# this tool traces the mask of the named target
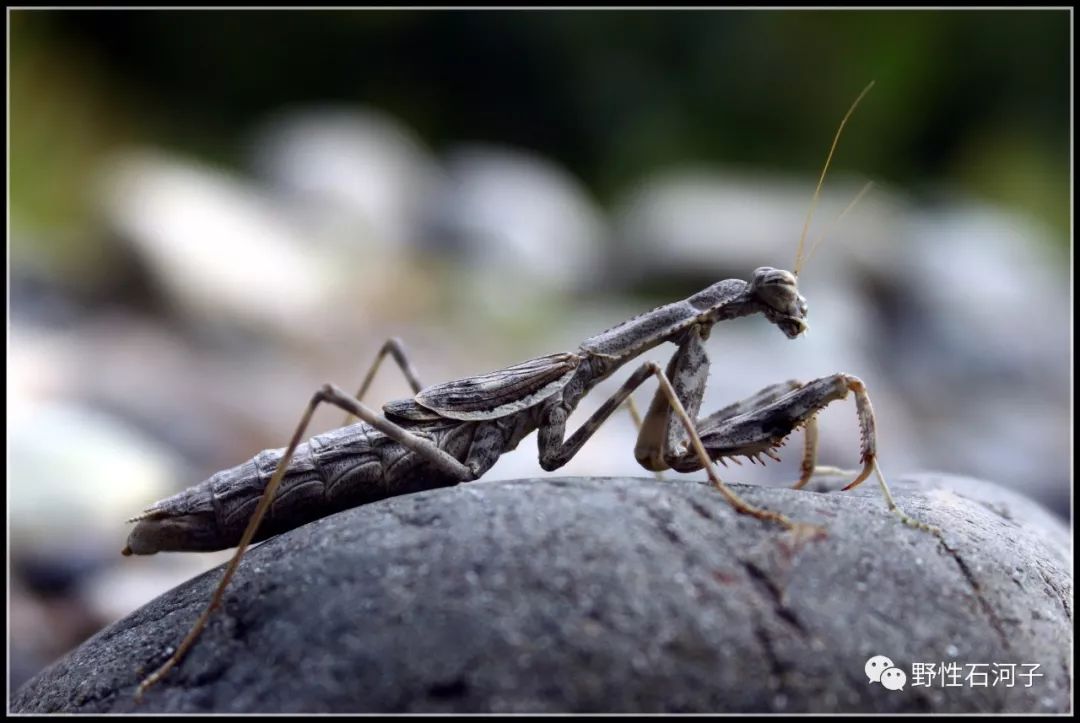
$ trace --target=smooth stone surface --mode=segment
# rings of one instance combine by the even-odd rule
[[[578,711],[875,712],[1068,711],[1072,673],[1072,575],[1068,530],[1035,504],[1001,487],[965,478],[926,474],[891,482],[896,500],[907,512],[944,530],[944,540],[901,524],[887,509],[872,479],[851,493],[826,493],[734,485],[747,500],[829,528],[826,538],[803,538],[733,511],[716,489],[685,479],[560,478],[479,482],[392,499],[344,512],[279,536],[249,551],[219,610],[187,658],[136,705],[134,687],[187,632],[221,575],[220,567],[174,589],[103,631],[22,687],[10,701],[13,712],[129,712]],[[888,656],[909,678],[901,691],[868,682],[863,665],[874,655]],[[931,687],[913,686],[912,663],[958,663],[961,685],[947,688],[939,674]],[[1016,664],[1016,683],[992,685],[994,663]],[[981,663],[989,674],[986,687],[972,685],[967,673]],[[842,487],[840,478],[819,478],[812,486]],[[1041,678],[1018,675],[1036,662]]]

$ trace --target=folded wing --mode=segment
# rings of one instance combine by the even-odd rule
[[[432,386],[420,391],[414,398],[418,404],[447,418],[463,420],[480,420],[497,418],[532,406],[550,397],[564,387],[578,366],[581,357],[571,353],[557,353],[536,358],[498,371]]]

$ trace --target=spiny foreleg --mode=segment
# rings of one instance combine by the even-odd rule
[[[541,466],[548,471],[559,468],[568,461],[635,389],[651,376],[656,376],[660,387],[659,395],[668,402],[675,416],[682,424],[700,468],[706,469],[711,481],[737,511],[763,520],[776,522],[790,529],[811,528],[818,533],[818,528],[793,522],[781,513],[756,507],[743,499],[720,480],[698,435],[692,420],[670,381],[658,363],[649,361],[641,365],[622,386],[564,442],[568,410],[556,401],[544,410],[538,434],[538,442]]]
[[[766,405],[803,386],[801,382],[793,379],[766,387],[747,399],[731,404],[696,422],[698,430],[715,428],[723,421],[748,413],[753,412]],[[791,488],[799,489],[806,485],[816,471],[833,468],[816,467],[816,457],[818,434],[816,416],[810,416],[803,425],[804,435],[804,446],[799,479]],[[774,460],[779,460],[770,447],[761,452]],[[717,460],[726,465],[725,458],[721,457]],[[732,457],[733,461],[738,462],[737,457]],[[753,461],[755,457],[747,457]]]
[[[672,450],[678,449],[680,454],[688,451],[689,436],[662,389],[658,389],[651,402],[639,431],[634,451],[635,457],[643,467],[655,472],[671,468],[665,458],[671,455]],[[700,408],[707,382],[709,370],[709,359],[703,344],[711,329],[707,326],[695,325],[689,329],[679,341],[678,348],[669,361],[666,374],[676,395],[691,419],[695,418]]]
[[[940,535],[940,531],[907,515],[896,505],[877,463],[876,444],[876,423],[872,406],[864,383],[856,377],[844,374],[837,374],[809,382],[757,407],[733,416],[724,416],[725,409],[698,422],[698,433],[711,459],[741,455],[753,457],[762,454],[776,458],[772,450],[780,446],[791,432],[800,427],[807,427],[807,443],[803,463],[803,476],[795,487],[801,487],[813,472],[813,448],[817,436],[814,421],[818,412],[832,402],[844,399],[850,393],[854,394],[861,438],[860,443],[862,469],[853,481],[842,489],[849,490],[862,483],[873,471],[876,475],[890,510],[907,525]],[[691,471],[701,467],[695,455],[685,453],[670,460],[672,468],[681,471]],[[776,386],[764,390],[757,397],[768,400]]]

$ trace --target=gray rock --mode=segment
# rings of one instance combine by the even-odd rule
[[[943,528],[945,541],[901,524],[889,514],[872,482],[844,495],[736,485],[746,499],[828,527],[828,537],[807,540],[734,512],[713,488],[683,479],[549,479],[481,482],[396,498],[350,510],[271,539],[247,554],[220,610],[186,659],[136,705],[133,687],[181,640],[220,577],[220,568],[180,586],[103,631],[15,692],[13,711],[124,712],[571,711],[878,712],[1069,711],[1071,686],[1072,582],[1068,532],[1051,516],[1015,493],[983,482],[936,475],[893,481],[895,498],[910,514]],[[958,687],[914,686],[912,663],[957,663],[963,676]],[[909,678],[902,691],[869,683],[863,667],[875,655],[888,656]],[[1015,684],[994,684],[993,663],[1017,665]],[[975,663],[989,674],[985,688],[965,680]],[[1035,662],[1039,677],[1020,677]]]

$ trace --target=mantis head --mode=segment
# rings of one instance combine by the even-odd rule
[[[751,296],[761,307],[767,319],[778,326],[788,338],[795,338],[808,330],[806,300],[797,291],[797,276],[824,236],[820,237],[806,250],[806,237],[830,163],[845,125],[859,103],[875,84],[872,80],[862,91],[845,114],[835,135],[817,184],[798,244],[793,272],[767,267],[756,268],[750,287]],[[868,183],[840,215],[837,221],[843,218],[873,185]]]
[[[796,276],[787,271],[770,267],[761,267],[755,270],[750,285],[750,293],[768,320],[779,327],[788,338],[795,338],[808,329],[806,319],[808,308],[806,300],[798,292]]]

